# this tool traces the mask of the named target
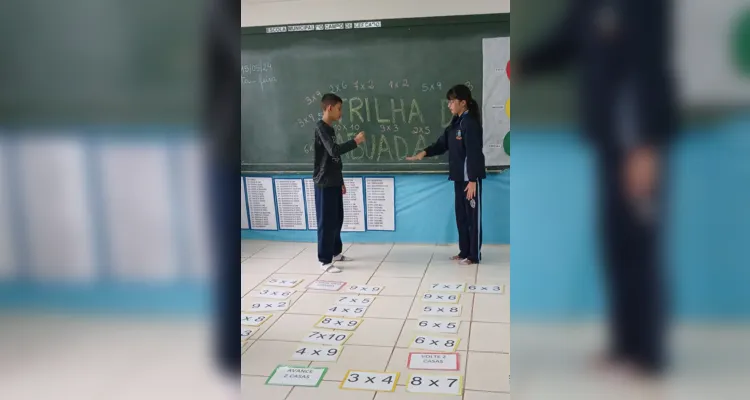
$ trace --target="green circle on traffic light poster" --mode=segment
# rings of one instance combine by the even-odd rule
[[[750,9],[746,9],[738,19],[733,29],[731,47],[732,45],[732,53],[735,66],[740,73],[744,75],[750,75]]]
[[[510,147],[511,143],[510,138],[510,131],[506,133],[506,134],[503,141],[503,148],[505,152],[509,157],[510,155]]]

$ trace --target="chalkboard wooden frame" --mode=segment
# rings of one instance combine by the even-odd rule
[[[328,32],[332,35],[353,30],[444,25],[458,25],[482,23],[493,23],[506,24],[503,30],[509,37],[510,33],[510,13],[497,13],[493,14],[467,15],[434,17],[386,19],[378,20],[361,20],[322,22],[298,24],[273,25],[241,28],[241,36],[248,36],[283,35],[303,35],[307,33],[317,33]],[[446,174],[447,170],[366,170],[359,169],[350,171],[343,171],[346,176],[359,176],[415,174]],[[276,171],[270,170],[245,170],[243,165],[242,174],[286,175],[309,174],[311,170],[299,170],[281,169]],[[487,166],[487,171],[491,173],[501,173],[509,169],[509,166]],[[366,24],[357,28],[357,24]]]

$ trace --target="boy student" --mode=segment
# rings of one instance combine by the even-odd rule
[[[321,98],[321,105],[323,112],[322,120],[318,121],[315,128],[314,161],[315,202],[318,227],[317,231],[318,243],[318,259],[321,263],[321,269],[325,272],[337,273],[342,271],[333,265],[334,262],[352,261],[343,255],[343,247],[341,237],[341,231],[344,219],[343,196],[346,192],[343,177],[341,156],[357,148],[359,144],[365,141],[365,132],[359,132],[354,139],[340,144],[336,142],[335,132],[332,123],[341,119],[342,113],[342,100],[338,95],[328,93]]]

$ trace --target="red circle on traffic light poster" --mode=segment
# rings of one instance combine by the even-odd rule
[[[507,63],[506,68],[506,73],[509,80],[510,80],[511,76],[511,72],[510,59]]]

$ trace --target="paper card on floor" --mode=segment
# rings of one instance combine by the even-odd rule
[[[447,333],[454,334],[458,333],[460,326],[461,320],[447,320],[425,319],[419,319],[417,323],[417,330],[420,331],[440,333]]]
[[[352,318],[362,317],[367,309],[366,307],[348,306],[337,305],[331,307],[326,311],[326,315],[332,316],[347,317],[354,317]]]
[[[249,326],[258,327],[271,318],[272,318],[273,314],[255,314],[241,313],[241,325],[245,326]]]
[[[469,285],[466,291],[471,293],[490,294],[505,294],[505,284],[497,284],[495,285]]]
[[[381,372],[359,371],[350,370],[346,374],[339,387],[340,389],[349,390],[381,391],[385,392],[394,392],[400,375],[400,372]]]
[[[323,316],[314,326],[318,328],[331,329],[352,331],[357,329],[361,324],[363,320],[359,318],[347,318],[341,317]]]
[[[354,306],[363,307],[369,307],[376,298],[375,296],[342,296],[337,299],[335,304],[340,305]]]
[[[335,281],[317,280],[308,285],[306,289],[313,290],[334,291],[338,291],[348,282]]]
[[[250,305],[251,312],[262,311],[283,311],[288,309],[290,302],[288,301],[275,301],[271,302],[265,301],[258,301],[260,302],[255,302]]]
[[[425,302],[455,304],[459,302],[461,295],[458,293],[454,294],[446,293],[433,292],[429,292],[422,295],[422,301]]]
[[[428,290],[436,292],[464,292],[466,288],[466,283],[434,283],[429,285]]]
[[[276,299],[287,299],[295,293],[296,291],[292,289],[286,289],[264,288],[258,292],[250,295],[254,297]]]
[[[415,353],[413,352],[408,355],[407,368],[415,370],[430,370],[453,371],[459,371],[460,367],[459,360],[459,353]]]
[[[385,288],[381,286],[361,285],[351,285],[346,288],[346,291],[350,293],[371,294],[378,294]]]
[[[241,328],[241,342],[243,342],[249,339],[257,330],[258,329],[245,328]]]
[[[463,379],[462,375],[453,375],[455,376],[441,375],[411,374],[407,381],[406,391],[410,393],[443,394],[441,395],[453,395],[457,396],[463,394]]]
[[[265,383],[267,385],[292,386],[318,387],[322,381],[328,369],[327,367],[309,367],[293,366],[279,365],[272,373]]]
[[[445,317],[461,317],[462,305],[448,305],[444,306],[432,305],[426,305],[422,306],[421,315],[425,315]]]
[[[439,352],[444,352],[448,353],[455,352],[457,349],[460,341],[460,337],[443,337],[423,335],[418,335],[410,342],[409,349],[418,349]]]
[[[271,279],[264,283],[265,286],[272,286],[292,288],[296,286],[304,280],[302,279],[279,279],[275,278]]]
[[[339,331],[321,330],[315,330],[306,334],[304,338],[300,341],[307,343],[311,343],[336,346],[345,344],[354,332],[347,331],[343,332]]]
[[[301,344],[295,351],[291,359],[297,361],[308,361],[329,362],[333,362],[337,361],[343,348],[342,346],[329,346],[313,344]]]

